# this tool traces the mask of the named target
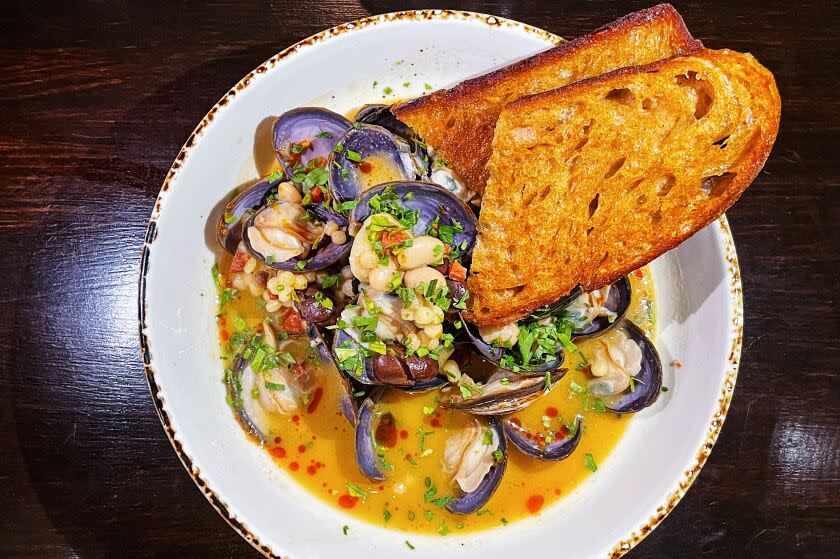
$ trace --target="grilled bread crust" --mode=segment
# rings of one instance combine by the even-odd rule
[[[607,285],[681,243],[727,210],[756,177],[770,152],[780,125],[780,100],[773,76],[750,55],[727,50],[703,50],[691,55],[681,56],[643,66],[627,68],[513,102],[502,111],[495,129],[492,155],[468,284],[472,303],[468,319],[480,325],[510,323],[563,296],[578,285],[587,291]]]
[[[471,191],[482,193],[487,179],[485,166],[490,157],[493,132],[498,115],[506,104],[523,96],[555,89],[586,78],[597,76],[622,67],[644,64],[702,48],[702,44],[691,36],[678,12],[670,4],[660,4],[651,8],[629,14],[591,33],[487,74],[461,83],[451,89],[438,91],[426,96],[395,106],[393,110],[396,116],[411,127],[443,158]]]

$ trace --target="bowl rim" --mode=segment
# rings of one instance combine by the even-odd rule
[[[438,21],[455,20],[479,23],[491,27],[514,28],[539,37],[548,43],[556,45],[564,41],[559,36],[534,26],[504,17],[468,11],[436,9],[420,9],[374,15],[346,22],[314,34],[280,51],[250,72],[224,94],[204,116],[182,146],[165,177],[149,219],[140,258],[140,274],[138,284],[138,317],[140,349],[147,385],[159,419],[170,443],[189,475],[211,505],[238,534],[266,557],[279,559],[288,555],[279,555],[267,545],[262,543],[247,525],[230,513],[227,503],[217,495],[204,478],[192,457],[185,451],[176,434],[165,408],[161,390],[156,379],[146,329],[146,278],[148,271],[151,247],[157,237],[156,223],[160,215],[165,196],[192,148],[197,144],[199,138],[212,123],[215,115],[256,78],[272,69],[281,61],[294,55],[300,50],[310,48],[336,37],[373,26],[405,21]],[[676,506],[691,486],[708,458],[721,430],[734,393],[742,348],[743,326],[743,297],[741,275],[735,244],[727,218],[723,214],[717,221],[716,237],[721,244],[722,255],[726,262],[726,278],[728,285],[730,309],[730,345],[726,368],[718,399],[717,409],[707,427],[704,441],[696,451],[694,462],[679,479],[664,501],[651,514],[649,519],[623,539],[613,544],[609,558],[616,559],[625,555],[657,527]]]

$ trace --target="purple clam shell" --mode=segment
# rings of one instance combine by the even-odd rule
[[[452,409],[457,409],[473,415],[493,416],[513,413],[527,407],[539,398],[545,390],[545,374],[530,374],[518,376],[539,377],[540,382],[504,393],[485,396],[480,395],[454,402],[441,401],[441,406]],[[549,391],[565,376],[567,369],[554,369],[549,374]]]
[[[251,435],[261,442],[261,444],[265,444],[267,440],[267,436],[258,429],[249,416],[241,404],[241,393],[237,393],[235,377],[241,374],[246,368],[250,366],[250,362],[240,354],[236,359],[231,369],[231,374],[228,378],[227,387],[231,397],[232,407],[237,418],[244,429]],[[239,401],[239,405],[235,404]],[[261,338],[261,336],[256,337]]]
[[[259,207],[267,193],[281,182],[281,179],[270,181],[264,179],[235,196],[224,208],[217,227],[216,234],[217,241],[227,252],[235,254],[242,239],[242,219],[248,211]],[[228,216],[233,216],[234,220]]]
[[[446,189],[436,184],[418,181],[389,182],[367,190],[360,196],[351,216],[353,222],[362,223],[374,211],[368,203],[373,196],[382,194],[386,188],[390,188],[399,198],[402,206],[410,210],[419,210],[418,220],[413,229],[414,235],[423,235],[437,216],[441,225],[451,225],[456,221],[463,227],[464,232],[453,234],[453,245],[459,246],[466,241],[465,249],[460,249],[462,255],[470,253],[475,243],[477,232],[477,218],[470,207]],[[406,195],[410,193],[412,197],[407,200]]]
[[[376,450],[377,445],[375,440],[376,418],[375,405],[384,390],[378,389],[366,397],[359,409],[358,417],[355,434],[355,454],[358,467],[363,474],[373,481],[380,482],[385,480],[386,476]]]
[[[617,315],[612,322],[606,317],[596,317],[590,325],[580,330],[575,330],[572,334],[573,338],[583,338],[604,333],[620,322],[626,313],[630,305],[631,299],[631,289],[629,280],[626,276],[621,278],[612,284],[605,306]]]
[[[355,425],[357,416],[357,404],[353,394],[353,390],[344,374],[340,371],[335,363],[333,356],[326,342],[320,329],[312,322],[306,320],[306,331],[308,336],[315,344],[322,359],[332,365],[329,369],[330,378],[330,382],[334,381],[337,382],[340,389],[338,403],[339,409],[343,415],[351,425]]]
[[[256,259],[271,268],[282,270],[291,270],[304,272],[321,270],[334,264],[349,254],[352,244],[349,240],[341,245],[334,244],[327,236],[322,240],[322,244],[310,252],[310,256],[304,265],[299,266],[301,260],[295,257],[285,261],[268,263],[263,255],[253,248],[246,234],[242,234],[246,250]],[[320,205],[313,205],[306,208],[324,221],[334,221],[342,228],[346,228],[348,224],[347,219],[339,214],[331,211]],[[256,212],[243,224],[243,232],[247,230],[253,223],[258,212]]]
[[[627,389],[622,394],[605,401],[605,407],[612,411],[620,413],[632,413],[637,412],[649,406],[655,402],[661,391],[663,376],[661,361],[655,346],[636,325],[626,319],[622,324],[628,337],[636,342],[642,350],[642,357],[641,370],[635,377],[634,390]]]
[[[445,508],[454,514],[470,514],[482,508],[489,500],[500,484],[505,471],[508,457],[506,439],[500,420],[494,416],[490,421],[489,428],[493,430],[499,441],[498,450],[502,451],[503,459],[499,462],[495,463],[475,491],[464,494],[446,504]]]
[[[576,448],[581,437],[583,416],[577,415],[575,419],[575,432],[563,439],[557,440],[546,445],[540,445],[529,438],[525,437],[517,427],[508,419],[504,420],[504,431],[511,443],[522,452],[527,455],[545,461],[558,461],[567,458]]]
[[[412,142],[418,137],[412,128],[398,119],[393,113],[390,105],[376,104],[370,104],[362,107],[355,116],[355,120],[364,124],[369,124],[379,126],[384,128],[393,134],[397,135],[410,142]]]
[[[351,373],[345,373],[350,377],[360,383],[367,385],[380,385],[373,373],[372,360],[368,357],[364,362],[363,370],[357,374]],[[338,361],[335,354],[336,347],[358,348],[357,342],[348,334],[343,330],[335,330],[332,348],[333,358],[337,365]]]
[[[383,127],[371,125],[362,125],[358,128],[350,128],[340,140],[341,150],[331,152],[328,166],[330,192],[335,200],[342,202],[356,199],[361,192],[362,172],[358,162],[347,158],[348,150],[359,154],[362,161],[373,155],[385,155],[399,172],[401,180],[410,180],[416,177],[410,158],[410,148],[404,141],[396,137]]]
[[[437,376],[430,379],[418,382],[411,386],[397,386],[384,383],[377,378],[373,369],[373,360],[370,358],[365,358],[363,370],[357,375],[351,373],[347,373],[351,378],[364,385],[377,386],[385,386],[402,390],[411,393],[416,393],[428,391],[439,387],[446,383],[445,377],[441,376]],[[333,360],[335,360],[334,352],[337,347],[346,347],[355,348],[359,346],[354,339],[343,330],[336,330],[333,343]]]
[[[466,321],[464,317],[459,312],[459,318],[468,337],[484,359],[494,366],[507,371],[517,373],[537,373],[551,371],[560,367],[563,361],[564,353],[562,346],[557,354],[551,359],[539,365],[533,365],[526,367],[521,367],[516,371],[501,364],[503,353],[501,348],[490,345],[481,338],[476,327]]]
[[[286,112],[279,116],[275,122],[272,130],[273,146],[279,161],[288,177],[293,174],[290,163],[284,154],[289,154],[291,145],[305,140],[311,142],[311,147],[300,154],[300,163],[305,164],[309,161],[318,157],[327,158],[330,154],[338,141],[352,125],[350,121],[341,115],[326,109],[317,107],[301,107]],[[330,137],[318,137],[318,133],[328,133]]]

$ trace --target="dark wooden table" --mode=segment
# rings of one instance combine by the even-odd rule
[[[167,442],[147,390],[138,349],[136,294],[140,249],[148,217],[166,170],[197,122],[230,85],[275,52],[321,29],[366,15],[410,7],[396,2],[333,0],[324,3],[242,2],[58,2],[56,5],[8,1],[0,13],[0,185],[0,557],[255,557],[259,554],[231,530],[198,492]],[[746,316],[743,357],[735,398],[720,439],[698,480],[671,516],[628,557],[638,558],[840,558],[840,309],[837,292],[840,267],[840,9],[829,2],[681,2],[679,7],[694,35],[713,48],[728,47],[753,53],[776,74],[784,105],[781,130],[773,154],[753,187],[728,214],[737,241],[744,281]],[[458,7],[512,17],[571,38],[648,3],[522,1],[465,3]]]

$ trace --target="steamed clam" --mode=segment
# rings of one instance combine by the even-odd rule
[[[588,388],[594,396],[602,398],[607,409],[620,413],[636,412],[649,406],[658,398],[662,384],[662,366],[658,353],[653,344],[636,325],[626,319],[611,333],[594,340],[595,348],[588,360],[591,377]]]
[[[461,494],[445,505],[448,511],[458,514],[471,514],[482,508],[489,500],[501,482],[507,463],[507,448],[505,436],[498,418],[493,417],[486,421],[474,419],[472,424],[447,439],[443,461],[445,469],[452,479],[452,483]]]
[[[457,409],[475,415],[487,416],[508,414],[523,409],[545,394],[549,392],[566,373],[566,369],[556,369],[544,374],[515,374],[500,370],[475,390],[468,388],[460,392],[449,389],[442,400],[442,405],[452,409]]]
[[[330,156],[328,165],[330,194],[339,202],[345,202],[357,199],[360,194],[370,188],[387,182],[412,180],[424,176],[424,172],[416,166],[409,143],[380,126],[370,125],[359,125],[348,130],[336,145]]]
[[[288,177],[293,176],[297,168],[317,159],[325,161],[332,152],[338,141],[352,125],[345,117],[323,108],[303,107],[290,110],[278,117],[273,126],[272,134],[273,146],[279,161]]]
[[[504,419],[504,431],[509,441],[518,449],[526,455],[545,461],[557,461],[565,459],[573,453],[581,439],[583,417],[577,415],[570,431],[564,436],[559,436],[555,433],[551,433],[550,436],[540,436],[530,433],[519,424],[511,419]]]

